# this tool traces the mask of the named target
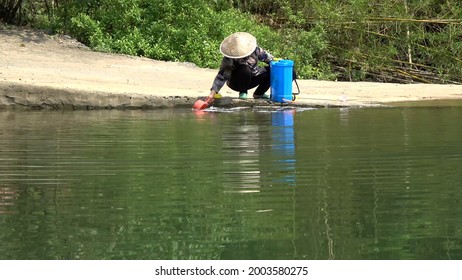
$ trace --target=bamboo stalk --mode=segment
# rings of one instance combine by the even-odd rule
[[[411,68],[412,64],[412,56],[410,40],[410,30],[409,25],[406,25],[406,35],[408,51],[408,60]],[[404,0],[404,2],[406,14],[408,14],[409,11],[408,7],[407,0]]]
[[[431,82],[421,77],[419,77],[415,75],[413,75],[409,73],[399,69],[394,69],[399,73],[400,73],[405,76],[412,78],[412,79],[420,81],[426,83],[430,84]]]
[[[353,19],[345,21],[335,21],[336,25],[340,24],[340,25],[344,24],[373,23],[394,22],[421,23],[425,23],[448,24],[462,24],[462,19],[424,19],[404,18],[400,18],[387,17],[383,18],[366,18],[361,22]],[[329,22],[330,18],[322,18],[324,17],[317,18],[311,17],[313,18],[307,18],[307,22],[314,23],[321,21],[325,21]],[[286,18],[277,18],[274,20],[285,22],[289,20]]]

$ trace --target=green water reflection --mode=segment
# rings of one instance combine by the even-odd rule
[[[462,117],[462,108],[426,108],[332,109],[276,112],[258,111],[195,113],[189,110],[66,112],[0,112],[0,255],[2,259],[462,259],[462,209],[460,188],[462,180],[462,131],[459,121]]]

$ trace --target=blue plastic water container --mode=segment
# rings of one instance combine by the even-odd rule
[[[277,102],[285,102],[292,101],[292,91],[293,71],[294,61],[290,60],[281,60],[277,61],[272,61],[270,64],[271,69],[270,73],[271,95],[271,100]]]

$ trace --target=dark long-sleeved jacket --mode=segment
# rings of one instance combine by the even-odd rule
[[[271,54],[260,47],[257,46],[254,52],[250,55],[244,58],[234,59],[223,57],[220,69],[213,82],[212,88],[211,89],[218,93],[224,85],[231,77],[233,71],[237,65],[247,64],[250,68],[254,77],[260,74],[260,69],[258,66],[258,60],[269,64],[273,60],[273,56]]]

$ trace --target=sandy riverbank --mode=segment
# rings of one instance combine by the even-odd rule
[[[191,106],[196,99],[207,95],[217,69],[203,69],[187,63],[164,62],[143,58],[112,54],[94,52],[69,37],[48,35],[43,32],[0,26],[0,107],[5,108],[97,108],[149,108]],[[453,99],[462,99],[462,85],[444,85],[412,84],[408,85],[360,82],[340,82],[305,80],[299,80],[301,93],[296,102],[299,106],[372,106],[389,102]],[[221,92],[227,105],[253,105],[254,100],[240,101],[235,99],[236,93],[225,87]]]

